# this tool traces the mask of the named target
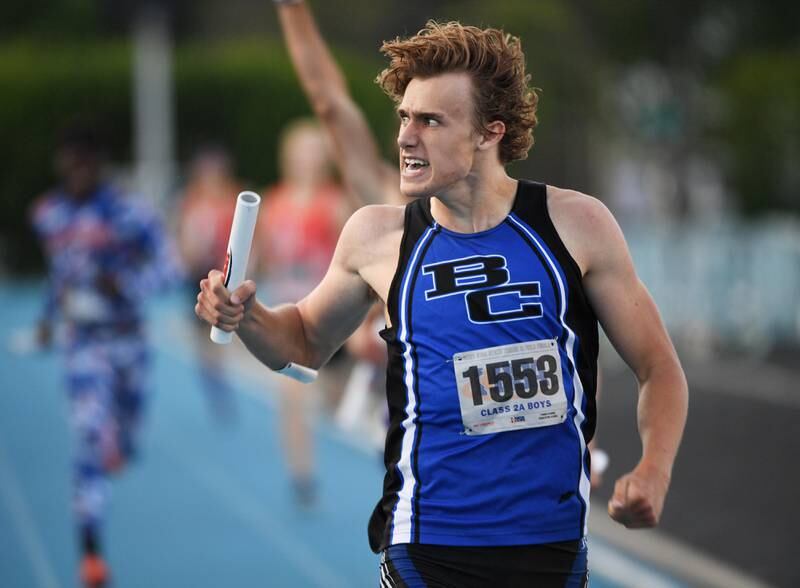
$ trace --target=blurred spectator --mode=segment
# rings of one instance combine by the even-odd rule
[[[99,128],[85,121],[75,121],[63,131],[58,141],[54,164],[61,183],[36,201],[31,218],[49,264],[49,286],[38,335],[41,346],[50,346],[55,320],[63,322],[67,334],[64,349],[71,422],[76,442],[73,470],[73,505],[82,553],[80,568],[81,581],[87,586],[107,585],[110,573],[101,553],[101,533],[109,490],[108,475],[119,471],[136,456],[138,434],[144,410],[148,352],[144,334],[143,295],[161,291],[179,272],[176,255],[155,212],[141,200],[126,195],[103,178],[104,148]]]
[[[281,181],[266,190],[256,234],[257,250],[263,285],[259,288],[260,298],[269,304],[299,301],[322,279],[331,260],[341,228],[350,210],[342,189],[332,181],[329,152],[324,134],[316,124],[306,119],[291,123],[281,136],[280,159]],[[279,383],[281,432],[293,489],[299,505],[306,507],[313,505],[316,499],[312,438],[309,426],[310,398],[319,394],[317,387],[332,388],[331,371],[327,366],[318,384],[304,385],[288,378],[281,378]],[[342,358],[340,353],[330,361],[329,366]]]
[[[178,219],[178,237],[182,257],[187,269],[186,293],[191,296],[192,306],[196,303],[197,285],[211,269],[223,267],[236,198],[242,187],[234,176],[230,158],[224,147],[210,144],[198,149],[189,166],[187,182],[179,198]],[[193,314],[190,320],[195,331],[192,337],[196,350],[200,377],[214,414],[222,421],[233,419],[233,399],[225,373],[223,357],[224,350],[210,340],[208,327]]]

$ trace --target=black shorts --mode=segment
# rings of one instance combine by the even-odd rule
[[[462,547],[416,544],[401,544],[388,547],[382,554],[380,566],[380,588],[519,588],[523,587],[544,588],[584,588],[588,586],[587,544],[585,539],[536,545],[485,547]]]

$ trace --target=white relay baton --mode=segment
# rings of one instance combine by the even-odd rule
[[[261,199],[259,195],[250,191],[246,191],[239,194],[233,219],[229,240],[225,267],[223,271],[225,287],[230,291],[234,290],[244,282],[252,240],[258,215],[258,211]],[[290,362],[282,368],[275,371],[304,383],[309,383],[314,381],[318,375],[316,371],[310,368]],[[210,339],[216,344],[229,344],[232,340],[233,334],[212,326],[210,335]]]
[[[250,191],[243,191],[238,196],[228,243],[227,254],[224,270],[224,286],[232,291],[242,284],[245,278],[246,270],[261,199],[259,195]],[[210,339],[216,344],[229,344],[232,340],[233,334],[212,326],[210,335]]]

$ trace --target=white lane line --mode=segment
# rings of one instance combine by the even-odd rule
[[[1,444],[0,445],[0,491],[19,536],[26,555],[33,571],[37,586],[45,588],[61,588],[33,518],[28,504],[25,499],[18,480],[12,469]]]
[[[617,550],[597,541],[590,541],[589,552],[589,563],[590,577],[595,574],[603,575],[603,579],[613,582],[620,588],[681,588],[686,585],[671,580],[628,557],[624,556]]]

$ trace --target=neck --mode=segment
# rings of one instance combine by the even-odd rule
[[[500,224],[510,212],[513,206],[518,182],[507,175],[503,166],[496,166],[491,172],[482,174],[472,173],[456,186],[431,198],[431,211],[434,218],[441,226],[453,231],[463,233],[475,233],[490,229]]]

